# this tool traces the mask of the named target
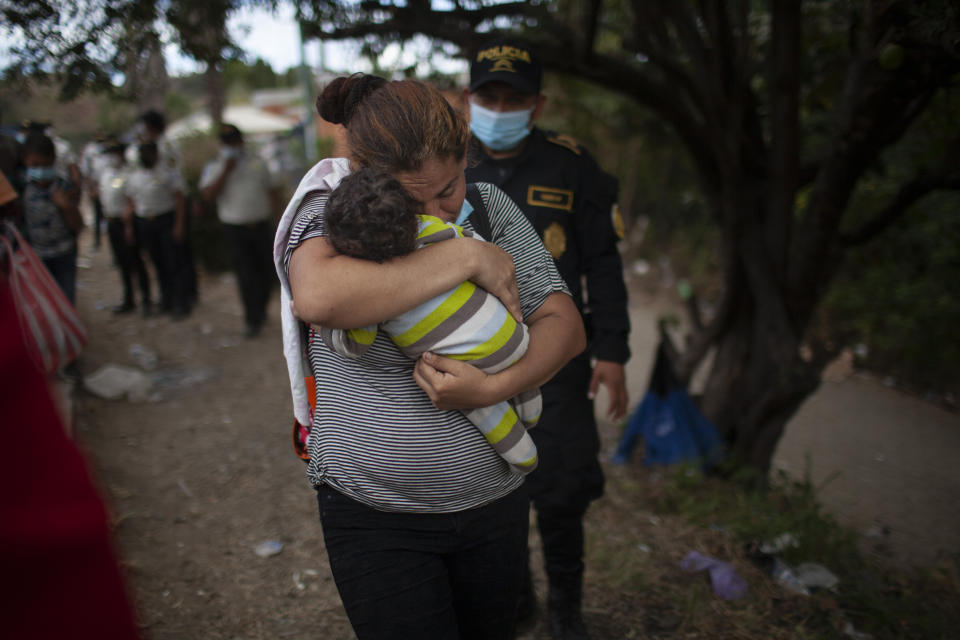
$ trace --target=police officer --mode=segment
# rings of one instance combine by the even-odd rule
[[[539,450],[540,467],[527,478],[543,544],[544,564],[549,583],[547,618],[551,638],[588,638],[581,612],[584,542],[582,521],[590,502],[603,494],[604,478],[598,459],[599,440],[592,402],[599,385],[605,386],[610,398],[607,417],[616,420],[625,414],[627,398],[623,365],[629,357],[627,295],[617,243],[624,231],[617,204],[618,185],[573,138],[535,127],[547,99],[540,91],[542,70],[530,46],[515,40],[496,40],[481,47],[472,58],[469,89],[464,92],[470,110],[470,128],[481,151],[466,170],[467,182],[492,182],[506,192],[526,214],[553,256],[583,317],[589,341],[588,350],[572,361],[542,388],[544,409],[537,427],[530,432]],[[530,623],[537,610],[527,569],[528,587],[517,618],[519,628]]]
[[[211,202],[216,202],[224,239],[233,265],[244,310],[246,325],[245,335],[252,338],[258,335],[267,317],[267,307],[276,276],[272,255],[274,228],[270,218],[278,217],[282,210],[277,180],[260,157],[246,149],[242,133],[235,125],[224,123],[220,129],[221,152],[217,158],[205,166],[199,185],[202,197]]]

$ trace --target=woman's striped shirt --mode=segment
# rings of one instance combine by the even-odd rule
[[[310,331],[308,351],[311,369],[315,379],[317,400],[310,442],[310,461],[307,474],[314,487],[325,483],[354,499],[380,510],[429,513],[453,512],[477,507],[507,495],[523,482],[523,476],[514,473],[461,411],[438,411],[412,377],[414,362],[404,354],[381,332],[362,359],[344,358],[327,347],[317,332]],[[519,208],[499,188],[485,183],[478,186],[488,211],[494,242],[513,256],[524,317],[528,317],[555,291],[568,291],[551,257]],[[306,239],[326,235],[324,213],[328,193],[316,192],[305,196],[294,221],[284,263],[289,268],[290,254]],[[472,229],[469,219],[463,226]]]

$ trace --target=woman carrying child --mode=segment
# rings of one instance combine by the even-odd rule
[[[285,345],[297,419],[313,427],[307,476],[317,491],[328,557],[345,609],[359,638],[511,638],[526,548],[529,505],[521,474],[513,471],[459,409],[487,407],[538,387],[585,347],[582,323],[550,256],[520,210],[495,186],[478,185],[492,227],[491,243],[464,237],[444,241],[381,263],[338,254],[328,239],[324,213],[329,194],[352,168],[366,167],[393,176],[422,207],[422,212],[448,222],[459,221],[464,203],[468,125],[436,89],[412,80],[391,82],[362,73],[330,83],[318,100],[318,111],[326,120],[346,125],[350,159],[326,159],[308,171],[279,225],[274,254],[281,279]],[[301,335],[305,322],[338,330],[383,323],[469,280],[498,297],[514,317],[530,327],[527,353],[511,367],[488,375],[467,363],[427,353],[414,363],[382,332],[359,359],[344,357],[325,345],[318,332],[311,330],[305,356],[315,380],[315,389],[304,389]],[[311,417],[305,394],[315,394],[316,409]],[[299,320],[290,315],[291,298]],[[457,223],[470,230],[470,218]]]

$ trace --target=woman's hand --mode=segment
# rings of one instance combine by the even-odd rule
[[[63,189],[59,187],[54,187],[51,196],[53,202],[60,211],[69,230],[74,234],[78,234],[84,227],[84,222],[78,207],[78,191],[74,189]]]
[[[489,406],[501,400],[493,386],[495,378],[465,362],[440,356],[427,351],[416,363],[413,375],[416,382],[429,396],[435,407],[442,410],[458,410]]]
[[[70,191],[57,187],[53,187],[51,194],[51,198],[53,202],[59,209],[64,210],[73,208],[76,204],[74,197]]]
[[[517,322],[522,322],[523,318],[516,278],[515,266],[511,255],[491,242],[483,242],[474,240],[472,244],[477,245],[474,250],[478,252],[475,257],[477,266],[470,280],[496,297],[501,301]]]

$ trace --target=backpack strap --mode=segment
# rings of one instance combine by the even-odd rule
[[[488,212],[479,189],[475,183],[471,183],[466,186],[466,198],[473,207],[473,210],[468,218],[474,230],[485,240],[492,242],[492,230]]]

